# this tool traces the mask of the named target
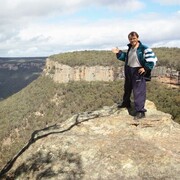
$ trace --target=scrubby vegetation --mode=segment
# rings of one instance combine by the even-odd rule
[[[179,109],[180,103],[180,98],[179,89],[177,88],[174,89],[170,88],[164,84],[162,84],[154,80],[151,82],[147,83],[147,98],[155,103],[157,108],[161,111],[171,114],[174,120],[175,121],[179,123],[180,123],[180,107]]]
[[[109,66],[111,65],[116,66],[120,66],[119,61],[117,61],[116,56],[110,51],[97,51],[93,50],[95,51],[77,51],[70,53],[63,53],[51,56],[50,55],[50,59],[55,60],[53,61],[58,61],[59,63],[66,64],[72,67],[77,66],[85,65],[88,66],[93,66],[98,65]]]
[[[155,48],[153,49],[155,53],[158,58],[158,62],[157,65],[160,66],[164,66],[173,68],[179,71],[180,71],[180,48]]]

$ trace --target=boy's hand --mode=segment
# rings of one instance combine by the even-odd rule
[[[116,54],[117,53],[119,53],[120,49],[119,51],[118,47],[115,48],[114,49],[113,47],[112,52]]]
[[[140,74],[142,74],[146,72],[144,68],[143,67],[139,69],[138,72]]]
[[[145,73],[145,69],[143,67],[139,69],[138,72],[140,74],[141,74]]]

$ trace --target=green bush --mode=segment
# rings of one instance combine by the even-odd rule
[[[101,65],[106,66],[119,66],[119,61],[117,61],[116,56],[110,51],[97,51],[93,50],[95,51],[79,51],[68,53],[63,53],[55,55],[50,56],[49,58],[52,60],[57,61],[60,63],[68,65],[72,67],[76,66],[80,66],[84,65],[89,66]]]

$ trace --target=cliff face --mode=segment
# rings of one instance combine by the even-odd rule
[[[72,81],[113,81],[124,77],[124,67],[120,66],[115,68],[116,67],[110,66],[99,66],[101,65],[95,66],[79,66],[71,67],[67,65],[59,63],[48,58],[46,60],[46,66],[44,70],[44,74],[47,76],[51,77],[55,82],[62,83],[66,83]],[[159,76],[165,77],[165,76],[169,77],[173,74],[172,73],[169,69],[163,66],[157,66],[152,70],[151,75],[154,77],[161,77]],[[175,84],[178,84],[178,78],[177,71],[175,71],[175,75],[174,76],[175,80]]]
[[[97,179],[130,180],[134,179],[139,180],[146,179],[157,180],[161,179],[166,180],[178,180],[180,176],[180,126],[171,120],[171,115],[158,111],[152,102],[146,101],[146,107],[148,110],[146,118],[140,121],[134,121],[133,118],[126,109],[117,109],[117,106],[107,107],[97,111],[81,113],[73,116],[62,124],[58,124],[36,132],[32,137],[30,143],[32,143],[30,147],[15,163],[10,173],[13,178],[21,180],[28,179],[56,179],[60,180],[69,179]]]
[[[94,66],[90,67],[86,66],[79,66],[71,67],[67,65],[61,64],[55,61],[51,61],[50,59],[47,59],[46,63],[46,67],[44,70],[45,75],[47,75],[51,77],[55,82],[62,83],[66,83],[72,81],[82,81],[80,80],[87,81],[112,81],[116,79],[117,77],[117,71],[121,72],[120,71],[121,67],[118,69],[113,68],[115,67],[107,66]]]

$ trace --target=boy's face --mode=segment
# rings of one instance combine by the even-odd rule
[[[134,36],[130,36],[128,37],[129,41],[133,48],[134,47],[135,47],[140,43],[138,42],[139,40],[135,34]]]

